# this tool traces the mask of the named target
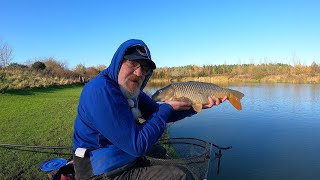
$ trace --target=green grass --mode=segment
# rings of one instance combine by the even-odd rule
[[[73,124],[76,114],[79,97],[83,86],[69,86],[65,87],[55,87],[43,89],[36,89],[25,91],[9,92],[5,94],[0,94],[0,144],[13,144],[47,146],[63,146],[72,147],[72,141]],[[43,162],[50,159],[58,157],[68,158],[72,152],[71,150],[45,150],[45,152],[62,153],[66,154],[57,154],[33,152],[16,150],[0,147],[0,179],[47,179],[47,175],[39,169],[39,165]]]

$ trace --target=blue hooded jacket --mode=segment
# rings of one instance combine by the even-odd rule
[[[74,125],[73,144],[73,149],[84,148],[90,150],[90,159],[94,174],[97,175],[110,171],[135,160],[138,157],[144,156],[159,139],[162,135],[165,129],[167,122],[172,122],[194,114],[194,111],[175,112],[171,106],[165,103],[161,104],[156,103],[142,91],[146,85],[151,75],[147,76],[142,84],[141,91],[138,97],[138,106],[141,112],[142,116],[146,121],[142,124],[137,123],[133,116],[129,106],[128,101],[124,94],[122,93],[118,84],[118,75],[124,54],[127,48],[139,44],[145,47],[151,59],[150,51],[144,42],[140,40],[132,39],[122,43],[116,52],[108,68],[104,70],[96,77],[86,84],[82,91],[79,102],[77,115]]]

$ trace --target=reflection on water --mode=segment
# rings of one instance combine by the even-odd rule
[[[233,148],[224,152],[221,161],[220,174],[216,176],[216,162],[211,163],[210,172],[210,179],[320,179],[320,157],[318,152],[320,152],[320,92],[320,85],[310,84],[236,84],[227,87],[243,92],[245,96],[242,100],[243,111],[237,111],[228,101],[218,106],[205,110],[194,116],[175,123],[170,127],[169,131],[170,137],[193,137],[208,141],[223,146],[233,146]],[[146,91],[151,94],[160,87],[147,86]]]

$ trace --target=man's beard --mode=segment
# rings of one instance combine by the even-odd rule
[[[138,88],[132,92],[128,91],[126,88],[121,85],[120,84],[120,89],[125,96],[129,99],[132,99],[137,98],[140,92],[140,88]]]
[[[143,83],[140,83],[139,80],[139,78],[134,76],[131,76],[126,79],[124,84],[122,86],[120,83],[120,89],[125,96],[130,99],[137,98],[140,92],[141,84]],[[130,89],[126,86],[126,82],[128,81],[132,81],[131,80],[139,82],[138,86],[134,89],[132,90],[128,90]]]

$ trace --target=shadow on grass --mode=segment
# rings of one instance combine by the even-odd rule
[[[33,88],[17,90],[10,90],[5,92],[6,94],[17,95],[23,95],[21,96],[28,95],[34,95],[40,93],[53,93],[60,90],[68,88],[69,89],[81,87],[83,87],[83,84],[79,84],[81,83],[77,84],[67,85],[62,85],[58,86],[58,85],[46,87]]]

